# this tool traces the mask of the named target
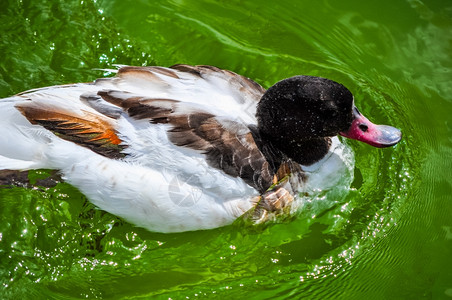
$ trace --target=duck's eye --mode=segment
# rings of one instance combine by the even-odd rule
[[[365,124],[360,124],[359,127],[363,132],[367,132],[368,128],[369,127]]]

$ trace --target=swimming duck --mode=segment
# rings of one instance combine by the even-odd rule
[[[266,90],[250,79],[229,71],[210,66],[175,65],[171,67],[144,67],[120,66],[114,77],[98,79],[94,82],[46,87],[28,91],[0,100],[0,170],[58,169],[64,180],[78,188],[95,205],[136,225],[156,232],[177,232],[213,228],[227,225],[246,213],[257,222],[272,212],[288,212],[299,194],[314,184],[310,180],[333,165],[331,173],[335,173],[333,156],[340,159],[344,148],[337,135],[361,141],[376,147],[388,147],[400,142],[401,132],[394,127],[373,124],[355,108],[353,94],[341,84],[324,78],[309,76],[297,76],[282,80]]]

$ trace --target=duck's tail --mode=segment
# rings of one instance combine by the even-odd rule
[[[17,104],[24,101],[22,97],[15,96],[0,100],[0,170],[24,170],[44,168],[51,168],[46,159],[46,148],[48,148],[52,140],[51,133],[45,131],[42,127],[33,125],[24,117],[16,107]]]

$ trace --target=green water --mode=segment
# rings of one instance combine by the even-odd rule
[[[213,230],[173,234],[157,234],[138,229],[114,216],[96,209],[74,188],[62,182],[53,188],[0,187],[0,299],[156,298],[281,299],[452,299],[452,8],[451,1],[426,0],[338,1],[272,1],[206,0],[140,1],[124,0],[34,1],[0,0],[0,96],[4,97],[27,89],[64,83],[90,81],[104,75],[95,68],[106,68],[113,64],[158,65],[168,66],[176,63],[209,64],[232,70],[254,79],[266,87],[281,79],[297,74],[318,75],[341,82],[351,90],[361,111],[375,122],[391,124],[402,129],[405,138],[395,148],[381,150],[353,141],[347,142],[356,154],[355,179],[345,199],[336,199],[328,193],[325,197],[332,207],[316,213],[308,208],[292,220],[257,228],[235,225]],[[31,181],[49,176],[45,171],[30,172]]]

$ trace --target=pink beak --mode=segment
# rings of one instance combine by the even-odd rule
[[[396,144],[401,140],[402,134],[400,130],[396,128],[390,126],[384,125],[378,125],[374,124],[361,114],[355,106],[353,109],[354,119],[349,129],[345,132],[340,132],[340,135],[349,138],[364,142],[375,147],[379,147],[380,148],[392,146]]]

